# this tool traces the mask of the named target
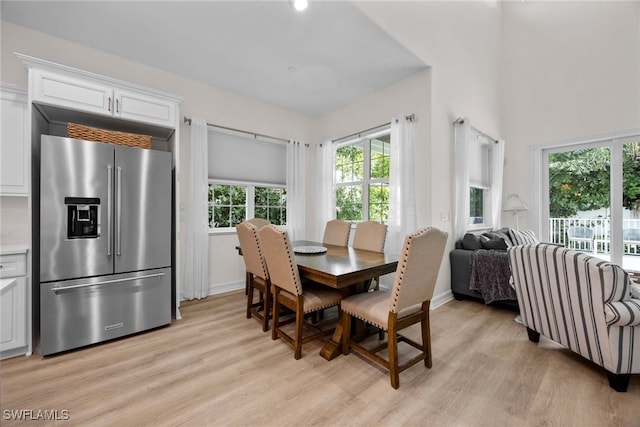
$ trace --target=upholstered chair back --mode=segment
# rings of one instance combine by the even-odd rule
[[[259,231],[259,235],[263,249],[264,258],[265,258],[271,281],[275,285],[295,295],[302,295],[302,290],[301,281],[295,256],[290,241],[286,232],[273,225],[266,225]]]
[[[510,263],[523,325],[557,342],[615,374],[640,373],[640,300],[632,298],[630,277],[622,268],[584,253],[553,245],[540,244],[513,247],[509,249]]]
[[[253,218],[246,221],[254,225],[258,230],[267,225],[271,223],[267,220],[260,218]]]
[[[269,276],[267,268],[263,255],[257,227],[248,221],[244,221],[236,226],[237,233],[245,265],[246,271],[265,280],[269,279]]]
[[[353,248],[367,250],[377,252],[384,252],[384,247],[387,229],[386,225],[373,221],[366,221],[357,224],[352,244]]]
[[[350,234],[351,224],[347,221],[335,219],[327,222],[323,238],[323,242],[324,244],[347,247],[348,246],[349,234]]]
[[[390,311],[396,313],[431,299],[442,260],[448,234],[435,228],[427,228],[418,230],[405,238],[397,269],[390,302]]]

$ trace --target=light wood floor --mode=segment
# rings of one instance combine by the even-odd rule
[[[524,328],[513,321],[515,313],[469,301],[453,301],[432,311],[433,369],[418,364],[400,375],[400,389],[392,390],[388,375],[354,354],[328,362],[319,356],[321,342],[304,345],[302,360],[295,361],[290,347],[262,332],[256,320],[244,318],[244,294],[234,293],[182,304],[183,319],[168,327],[128,338],[47,358],[36,355],[0,361],[0,425],[49,425],[44,421],[16,422],[5,419],[8,410],[68,410],[69,419],[53,425],[146,425],[161,426],[240,425],[297,426],[308,425],[337,426],[640,426],[640,375],[632,376],[627,394],[610,390],[603,370],[542,337],[539,345],[529,342]],[[409,333],[417,336],[417,328]]]

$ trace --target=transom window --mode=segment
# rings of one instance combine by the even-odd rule
[[[210,181],[208,203],[209,225],[210,229],[229,229],[244,221],[255,217],[265,219],[276,225],[286,225],[286,188],[282,186],[259,184],[233,183]]]
[[[377,137],[360,141],[340,147],[336,150],[335,173],[336,218],[354,222],[371,220],[387,223],[389,214],[389,180],[390,134],[388,133]]]

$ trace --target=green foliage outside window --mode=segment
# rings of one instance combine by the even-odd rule
[[[549,179],[550,217],[559,218],[573,217],[580,211],[587,211],[610,207],[610,150],[607,146],[549,154]],[[640,142],[623,144],[623,207],[632,211],[637,218],[640,213]]]
[[[276,225],[282,225],[286,224],[286,189],[282,188],[257,187],[255,188],[254,207],[254,216],[257,218],[263,218]]]
[[[246,218],[246,186],[222,185],[209,185],[209,223],[210,227],[215,228],[234,227]]]
[[[389,189],[388,185],[390,157],[390,134],[336,149],[335,175],[336,179],[336,218],[351,221],[361,221],[365,219],[387,222],[389,213]],[[363,205],[368,197],[368,206]]]

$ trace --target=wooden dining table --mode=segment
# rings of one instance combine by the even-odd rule
[[[301,277],[340,290],[346,296],[359,292],[366,291],[372,279],[387,274],[395,272],[397,267],[399,256],[391,254],[375,252],[347,247],[329,245],[311,241],[300,240],[292,242],[293,249],[301,246],[306,247],[313,246],[324,247],[328,250],[322,253],[314,254],[306,254],[296,253],[296,259]],[[341,351],[340,345],[342,337],[343,329],[339,322],[332,336],[322,347],[320,355],[327,360],[331,360],[339,355]]]
[[[339,290],[345,297],[358,292],[366,291],[372,279],[387,274],[396,272],[399,256],[393,254],[381,253],[348,247],[329,245],[318,242],[303,240],[291,241],[301,277]],[[341,353],[340,346],[343,330],[339,322],[332,336],[322,347],[320,354],[324,359],[331,360]],[[299,247],[325,247],[326,251],[319,253],[298,253],[295,249]],[[241,250],[238,245],[236,248],[241,255]]]

